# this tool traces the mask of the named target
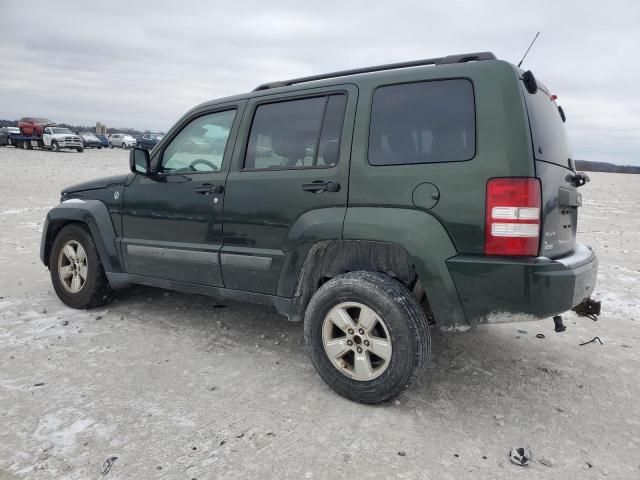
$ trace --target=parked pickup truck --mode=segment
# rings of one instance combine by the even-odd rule
[[[84,152],[84,145],[81,137],[65,127],[58,127],[48,119],[27,117],[20,120],[19,125],[19,133],[10,133],[7,141],[18,148],[29,149],[36,147],[43,149],[49,149],[56,152],[62,149],[74,149],[80,152]]]

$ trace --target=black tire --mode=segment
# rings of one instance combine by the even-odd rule
[[[82,153],[84,150],[84,148],[83,147],[80,147],[76,148],[76,149],[78,153]]]
[[[108,142],[110,143],[108,145],[110,149],[113,149],[114,148],[112,142]]]
[[[80,224],[70,224],[62,229],[56,237],[51,248],[49,259],[49,265],[51,278],[55,292],[62,302],[71,308],[80,309],[88,309],[100,306],[110,302],[112,291],[107,279],[94,242],[88,230]],[[71,293],[65,289],[59,276],[59,256],[61,250],[70,239],[77,242],[85,249],[88,269],[86,281],[78,293]]]
[[[51,150],[54,152],[59,152],[60,150],[60,148],[57,142],[55,141],[54,140],[51,144]]]
[[[356,402],[371,404],[389,401],[407,389],[423,370],[430,358],[430,336],[424,312],[411,293],[404,285],[389,276],[379,273],[360,271],[337,276],[324,284],[313,296],[306,310],[304,324],[305,343],[312,362],[322,379],[339,394]],[[334,366],[325,351],[323,340],[323,322],[330,310],[337,305],[344,302],[357,302],[366,306],[373,310],[386,326],[392,346],[392,352],[387,368],[378,377],[368,381],[360,381],[349,377]]]

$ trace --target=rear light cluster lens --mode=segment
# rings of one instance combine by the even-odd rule
[[[488,181],[486,197],[485,242],[484,251],[486,255],[516,256],[537,256],[539,247],[540,231],[541,189],[539,180],[535,178],[495,178]]]

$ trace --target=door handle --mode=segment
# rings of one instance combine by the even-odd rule
[[[219,184],[213,185],[205,183],[198,186],[194,187],[194,192],[198,193],[202,195],[217,194],[222,194],[224,191],[224,186]]]
[[[318,180],[311,183],[303,184],[302,186],[302,190],[314,193],[333,192],[337,192],[340,188],[340,184],[336,182]]]

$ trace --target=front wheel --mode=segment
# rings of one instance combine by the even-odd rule
[[[57,142],[53,141],[51,145],[51,150],[55,152],[59,152],[60,150],[60,148]]]
[[[84,148],[83,147],[80,147],[76,148],[76,149],[78,153],[82,153],[84,150]]]
[[[430,355],[430,336],[424,312],[408,289],[398,281],[384,274],[363,271],[340,275],[327,282],[315,293],[306,310],[304,330],[307,350],[313,364],[324,381],[339,394],[357,402],[373,404],[391,400],[409,387],[425,367]]]
[[[50,273],[54,289],[58,296],[67,306],[78,309],[94,308],[103,305],[110,300],[112,291],[110,287],[93,240],[87,229],[78,224],[72,224],[63,228],[54,240],[49,258]]]

